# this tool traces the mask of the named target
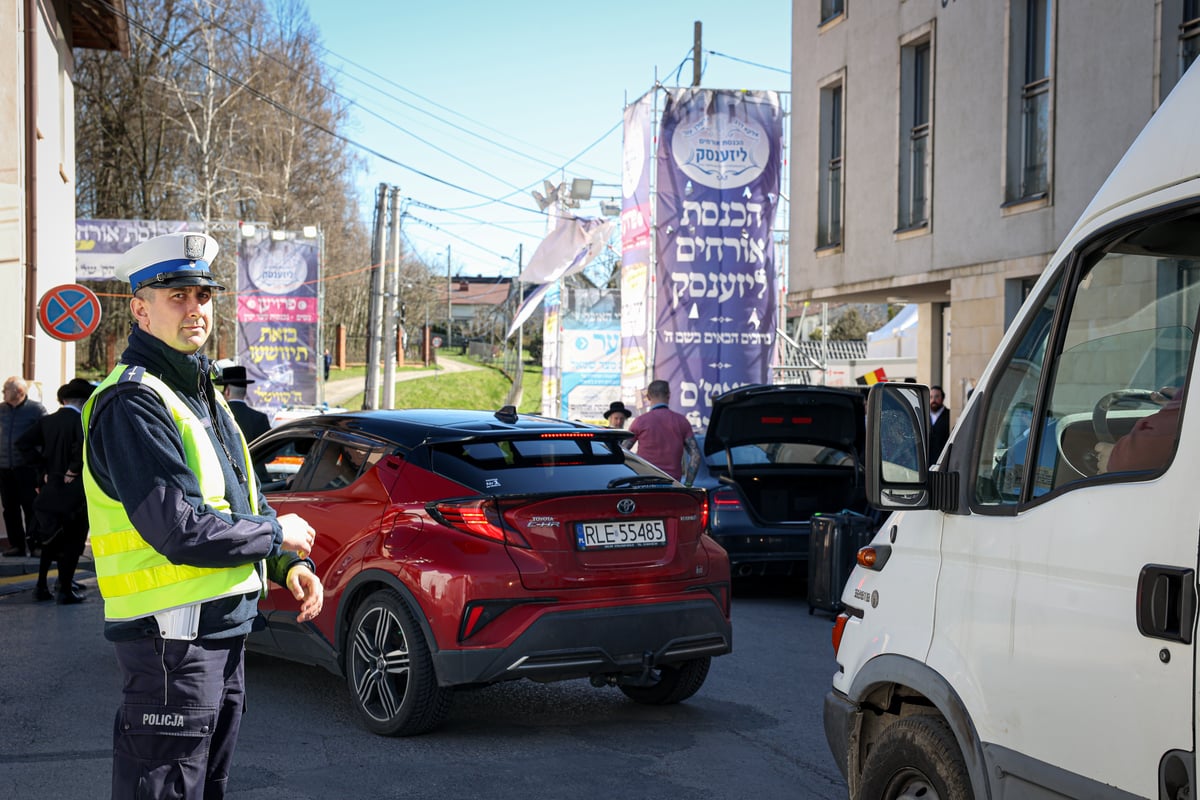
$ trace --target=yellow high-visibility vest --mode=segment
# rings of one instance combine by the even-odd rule
[[[227,568],[205,568],[171,563],[137,532],[120,501],[105,494],[95,480],[87,460],[87,448],[85,442],[83,478],[88,507],[91,542],[99,588],[104,599],[106,621],[131,620],[209,600],[259,591],[265,587],[254,563]],[[182,438],[187,463],[199,480],[202,495],[209,506],[218,511],[229,511],[220,457],[199,417],[160,379],[139,369],[135,379],[156,392],[170,411]],[[92,395],[83,408],[83,424],[86,436],[92,409],[105,390],[117,383],[130,367],[119,363]],[[246,467],[252,512],[257,514],[257,486],[245,440],[234,423]],[[233,418],[222,396],[216,397],[224,413]]]

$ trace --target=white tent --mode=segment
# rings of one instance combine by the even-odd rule
[[[867,333],[867,359],[880,358],[915,358],[917,354],[917,337],[918,309],[917,304],[906,304],[893,319],[876,331]]]

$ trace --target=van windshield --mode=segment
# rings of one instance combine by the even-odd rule
[[[1060,353],[1049,371],[1043,363],[1060,296],[1060,284],[1052,287],[996,382],[986,419],[975,484],[976,505],[1013,505],[1098,476],[1129,472],[1133,478],[1154,476],[1167,468],[1175,452],[1175,432],[1191,363],[1200,299],[1200,215],[1193,213],[1143,228],[1088,258],[1089,264],[1074,290],[1061,339]],[[1038,394],[1045,396],[1040,426],[1033,425]]]

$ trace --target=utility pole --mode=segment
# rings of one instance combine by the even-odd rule
[[[371,288],[368,322],[368,344],[363,409],[371,410],[379,408],[379,384],[380,334],[383,300],[383,284],[382,265],[385,249],[387,185],[380,182],[377,191],[377,198],[374,228],[374,240],[372,249]]]
[[[397,322],[400,262],[400,221],[401,215],[399,187],[393,185],[390,190],[391,212],[391,234],[392,254],[388,276],[387,302],[384,307],[384,344],[382,350],[384,361],[383,408],[393,409],[395,405],[396,356],[398,336]]]
[[[448,243],[446,250],[447,250],[447,323],[445,346],[448,348],[452,346],[452,328],[453,324],[452,313],[452,288],[451,265],[451,247]]]
[[[523,377],[523,325],[518,327],[517,353],[518,357],[516,382],[521,385]],[[523,268],[523,243],[518,243],[518,250],[517,268],[518,298],[518,310],[523,303],[524,299],[523,283],[520,279],[520,274]]]
[[[692,87],[699,87],[701,82],[702,62],[702,22],[698,20],[694,22],[693,64],[693,74]]]
[[[516,360],[515,373],[513,377],[513,384],[505,401],[505,405],[512,405],[519,408],[523,393],[523,324],[518,329],[518,335],[516,347]],[[523,243],[518,243],[517,269],[518,301],[514,315],[519,312],[524,300],[524,294],[523,283],[520,279],[520,275],[523,268]]]

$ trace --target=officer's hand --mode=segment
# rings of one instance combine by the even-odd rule
[[[323,586],[320,580],[305,563],[300,563],[293,566],[288,572],[286,580],[288,588],[296,599],[301,602],[299,614],[297,618],[297,622],[305,622],[313,619],[321,612],[323,604]]]
[[[277,517],[283,532],[282,549],[296,552],[302,557],[306,557],[312,550],[312,545],[315,538],[315,530],[301,517],[292,513]]]

